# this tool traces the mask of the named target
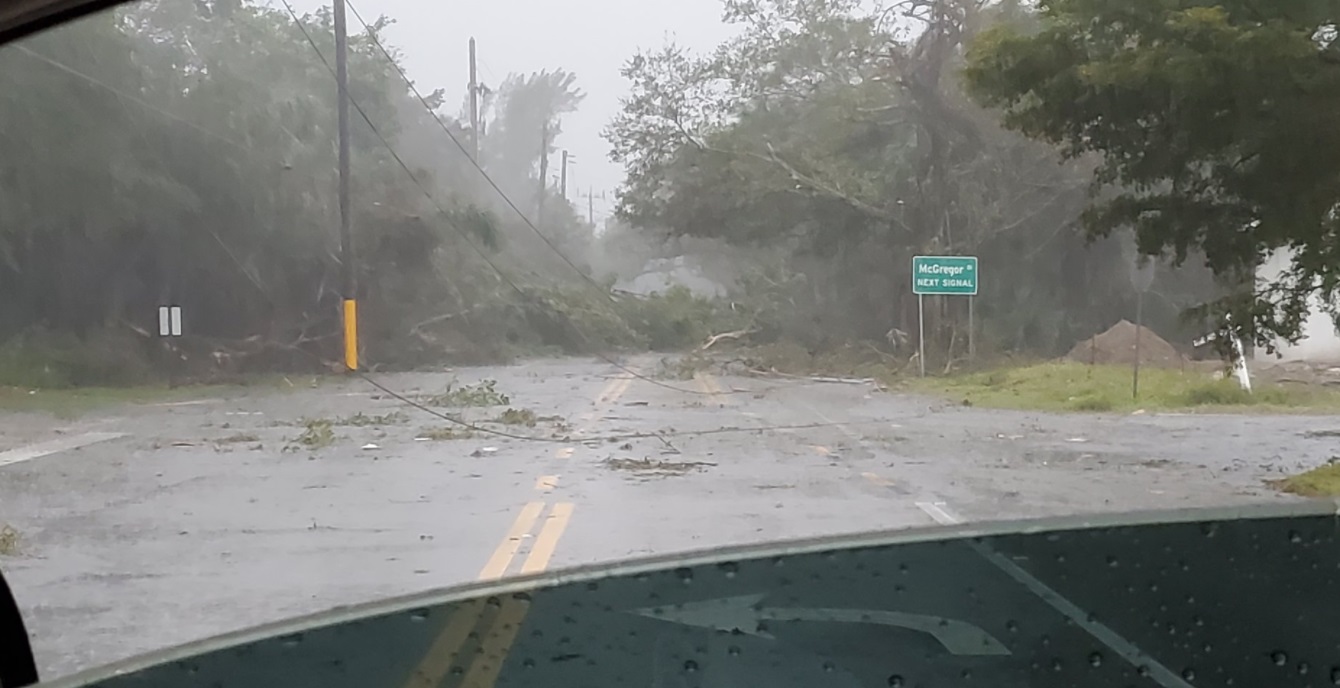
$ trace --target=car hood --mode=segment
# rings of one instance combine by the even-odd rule
[[[1069,643],[1084,657],[1106,651],[1128,674],[1114,675],[1112,686],[1151,665],[1168,676],[1163,685],[1182,685],[1177,678],[1189,664],[1213,662],[1229,675],[1247,679],[1256,665],[1228,666],[1269,656],[1278,644],[1299,658],[1332,640],[1336,630],[1283,614],[1307,608],[1332,589],[1340,555],[1333,502],[1299,502],[1256,506],[1096,515],[912,529],[710,550],[536,574],[493,583],[471,584],[335,609],[161,651],[45,684],[55,686],[116,686],[133,678],[136,686],[175,685],[183,666],[199,674],[190,684],[209,685],[208,677],[234,677],[224,685],[282,685],[295,668],[281,665],[305,652],[303,676],[369,654],[377,656],[349,686],[405,685],[407,667],[432,656],[436,631],[415,631],[404,619],[421,620],[420,628],[447,626],[472,605],[524,605],[512,625],[513,636],[494,650],[500,685],[528,685],[525,672],[507,663],[515,657],[564,657],[570,654],[532,638],[586,635],[586,655],[605,655],[605,665],[651,666],[658,648],[627,644],[627,638],[665,638],[667,633],[695,633],[694,648],[740,635],[734,618],[786,604],[788,622],[811,616],[858,609],[867,626],[872,615],[915,630],[918,610],[964,630],[958,638],[975,638],[1006,656],[998,671],[1028,672],[1006,660],[1024,661],[1036,649],[1001,630],[1014,623],[1053,624],[1041,637],[1052,653]],[[897,601],[894,572],[920,567],[926,599]],[[1149,635],[1150,617],[1168,616],[1167,626],[1207,635],[1202,642],[1170,644],[1160,632]],[[596,677],[573,675],[574,685],[629,685],[626,673]],[[1116,586],[1152,597],[1143,604],[1113,605]],[[594,636],[621,623],[644,624],[611,642]],[[1106,686],[1094,676],[1057,675],[1049,679]],[[1002,603],[989,613],[970,599],[980,592]],[[312,684],[341,686],[344,669]],[[928,656],[919,645],[904,661],[914,664]],[[783,658],[804,657],[803,637]],[[581,662],[567,662],[551,671],[582,671]],[[952,643],[931,630],[927,632],[952,652]],[[1019,685],[1045,685],[1024,677]],[[1218,575],[1234,567],[1238,576]],[[829,650],[811,648],[817,658]],[[250,674],[238,684],[238,671]]]

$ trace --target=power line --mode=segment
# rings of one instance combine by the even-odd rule
[[[830,421],[796,424],[747,427],[721,427],[704,430],[626,433],[575,438],[569,437],[557,438],[522,435],[494,429],[468,422],[440,411],[389,388],[362,372],[357,372],[362,379],[391,397],[424,412],[475,432],[524,441],[569,444],[575,441],[589,442],[593,441],[608,442],[637,439],[658,439],[681,438],[740,433],[757,433],[838,427],[844,426],[885,425],[891,421],[887,419],[860,421]]]
[[[467,245],[505,282],[524,297],[529,297],[520,287],[510,280],[502,270],[488,257],[487,253],[477,246],[470,238],[468,233],[458,227],[451,219],[450,213],[440,204],[432,193],[405,162],[390,144],[352,94],[348,99],[350,104],[357,112],[389,154],[444,218],[448,220],[447,224],[458,233]],[[292,7],[288,0],[281,0],[305,38],[325,67],[334,75],[334,70],[309,33]]]
[[[550,248],[587,282],[597,289],[607,300],[614,301],[614,297],[564,255],[525,215],[492,179],[441,119],[417,89],[404,71],[371,31],[369,26],[352,3],[345,3],[364,27],[370,39],[391,64],[435,121],[495,191]],[[719,393],[690,389],[668,384],[642,374],[597,351],[594,356],[626,373],[651,384],[683,393],[707,396]],[[532,298],[471,242],[471,246],[500,277],[525,299]],[[380,133],[351,96],[350,101],[396,159],[400,160],[386,139]],[[313,48],[329,70],[329,65],[298,19],[287,0],[282,0]],[[569,320],[573,330],[592,351],[596,351],[584,334]],[[401,165],[413,177],[412,173],[401,161]],[[427,194],[427,190],[420,183],[420,187]],[[732,391],[723,394],[736,393]]]
[[[372,31],[352,2],[345,0],[345,4],[363,26],[368,37],[397,72],[437,124],[486,181],[521,219],[525,225],[537,235],[555,254],[584,280],[597,287],[604,296],[608,297],[608,293],[597,283],[574,263],[553,241],[543,234],[488,174],[467,148],[434,110],[410,79],[406,73]],[[548,180],[542,180],[546,185]]]
[[[569,318],[567,322],[577,336],[597,358],[631,376],[653,385],[686,394],[708,396],[743,393],[737,390],[714,392],[679,387],[647,376],[598,351]],[[450,216],[428,189],[411,170],[356,100],[350,95],[349,102],[398,164],[444,217],[450,220]],[[525,300],[532,300],[532,296],[512,279],[454,223],[448,221],[448,225],[460,235],[465,242],[495,273],[499,278]],[[415,88],[412,82],[374,35],[368,30],[369,36],[444,131],[464,154],[467,160],[471,158],[462,143],[454,136]],[[288,0],[281,0],[306,40],[330,73],[334,75],[334,70],[292,7]],[[539,232],[478,164],[473,163],[502,197],[534,231]],[[572,267],[612,302],[615,298],[574,266]],[[352,4],[347,5],[365,29],[370,28]],[[754,392],[778,387],[774,386],[760,390],[744,390]]]

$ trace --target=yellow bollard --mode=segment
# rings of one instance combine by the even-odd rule
[[[348,371],[356,371],[358,367],[357,322],[357,310],[356,301],[352,299],[347,299],[343,301],[344,325],[345,364]]]

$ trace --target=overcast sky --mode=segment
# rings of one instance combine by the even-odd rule
[[[578,112],[566,116],[558,146],[569,150],[577,162],[569,168],[569,197],[584,210],[587,189],[606,193],[606,199],[594,201],[598,220],[612,208],[614,190],[622,180],[621,167],[607,159],[609,147],[599,134],[618,108],[618,101],[628,88],[618,71],[637,49],[660,46],[669,38],[696,50],[708,50],[730,35],[730,29],[720,22],[720,0],[565,0],[487,0],[466,3],[458,0],[350,0],[367,21],[384,14],[396,20],[384,38],[404,52],[407,73],[424,92],[445,88],[452,111],[468,92],[468,38],[476,38],[479,79],[494,88],[510,73],[562,68],[575,73],[586,98]],[[318,8],[320,0],[294,0],[294,7],[301,12]],[[350,14],[350,32],[362,29]]]

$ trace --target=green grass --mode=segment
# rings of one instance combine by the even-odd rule
[[[61,418],[72,418],[99,408],[118,405],[170,402],[210,396],[212,392],[219,392],[219,387],[185,387],[173,389],[163,386],[140,386],[136,387],[94,387],[47,390],[9,387],[0,387],[0,412],[33,412],[48,413]]]
[[[1258,384],[1249,395],[1232,380],[1213,380],[1204,371],[1146,368],[1141,370],[1139,396],[1132,398],[1132,369],[1125,366],[1096,366],[1067,362],[1053,362],[957,376],[908,381],[903,385],[906,389],[940,395],[974,406],[1026,410],[1084,412],[1130,412],[1138,410],[1277,413],[1340,412],[1340,390],[1266,384]]]
[[[1272,485],[1284,492],[1310,497],[1331,497],[1340,496],[1340,461],[1333,459],[1332,462],[1301,474],[1273,482]]]
[[[63,419],[74,418],[97,409],[118,405],[164,403],[233,395],[245,390],[271,389],[280,391],[298,389],[313,389],[336,377],[310,376],[289,376],[269,374],[246,377],[233,384],[206,384],[184,385],[173,388],[163,384],[147,384],[128,386],[100,386],[49,388],[18,386],[0,386],[0,412],[28,412],[47,413]]]

